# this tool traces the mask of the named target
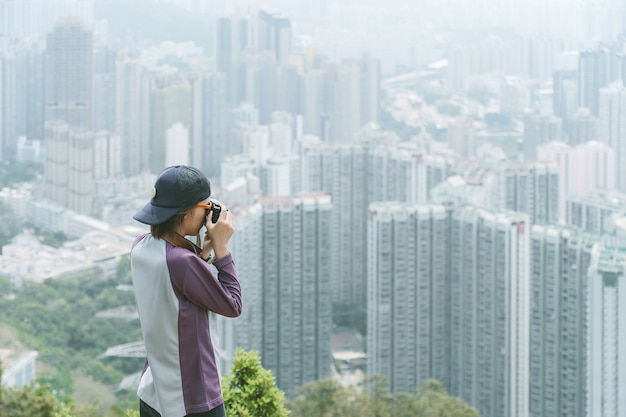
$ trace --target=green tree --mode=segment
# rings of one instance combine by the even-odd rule
[[[450,397],[446,391],[441,385],[439,381],[432,379],[428,379],[416,392],[417,402],[416,413],[411,415],[423,417],[478,417],[479,414],[477,410],[458,398]]]
[[[337,381],[329,378],[313,382],[306,384],[299,388],[294,399],[289,404],[289,408],[291,412],[291,417],[369,417],[373,415],[367,406],[368,397],[363,393],[344,387]]]
[[[21,388],[8,388],[0,387],[0,415],[4,417],[22,417],[26,416],[33,417],[54,417],[58,406],[57,399],[44,387],[36,387],[29,385]]]
[[[225,376],[223,380],[223,394],[228,415],[234,417],[288,417],[288,411],[285,407],[284,393],[276,386],[274,378],[270,371],[262,367],[258,352],[254,351],[245,351],[240,348],[236,351],[230,375]]]
[[[10,281],[7,277],[3,276],[0,276],[0,297],[11,293],[12,291],[12,286]]]
[[[21,229],[21,223],[16,217],[12,210],[8,207],[0,204],[0,247],[7,245],[11,241],[13,237],[17,235]]]
[[[394,394],[389,392],[387,381],[383,376],[375,375],[365,379],[359,389],[343,387],[337,382],[331,379],[316,381],[302,386],[298,391],[297,396],[288,404],[291,411],[291,417],[423,417],[478,417],[478,411],[457,398],[450,397],[438,381],[431,379],[427,381],[413,393],[402,392]]]

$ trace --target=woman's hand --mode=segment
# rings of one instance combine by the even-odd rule
[[[234,227],[232,223],[232,213],[222,205],[222,209],[216,223],[212,223],[210,214],[208,217],[205,224],[206,230],[202,245],[203,253],[209,253],[213,250],[216,258],[220,258],[224,256],[228,255],[229,251],[228,247],[228,243],[234,232]]]

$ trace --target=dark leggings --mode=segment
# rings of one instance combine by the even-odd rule
[[[207,412],[201,413],[197,413],[189,414],[184,417],[226,417],[225,409],[223,404]],[[161,417],[160,413],[159,413],[147,404],[140,399],[140,417]]]

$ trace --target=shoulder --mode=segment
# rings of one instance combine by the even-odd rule
[[[147,236],[150,234],[147,232],[143,232],[145,233],[142,233],[135,238],[132,244],[131,248],[133,248]]]

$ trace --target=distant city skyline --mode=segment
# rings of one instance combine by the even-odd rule
[[[221,364],[228,370],[236,348],[256,349],[289,397],[302,384],[334,375],[333,316],[337,308],[362,316],[368,328],[352,359],[342,362],[342,372],[385,376],[392,392],[411,392],[430,378],[437,378],[452,395],[462,398],[488,417],[619,417],[626,411],[622,370],[626,361],[626,317],[621,289],[626,273],[626,7],[625,1],[443,1],[299,1],[131,0],[0,0],[0,156],[3,162],[26,161],[42,164],[43,176],[0,192],[0,202],[10,208],[25,229],[62,233],[75,240],[94,229],[117,245],[110,257],[94,254],[78,239],[72,264],[53,261],[69,248],[45,252],[45,268],[34,272],[19,244],[28,231],[2,251],[0,270],[18,290],[25,281],[58,277],[76,268],[94,264],[109,276],[132,234],[146,229],[131,216],[149,198],[155,176],[168,164],[192,164],[209,175],[214,196],[233,211],[237,230],[231,248],[241,273],[245,304],[242,319],[220,320]]]

